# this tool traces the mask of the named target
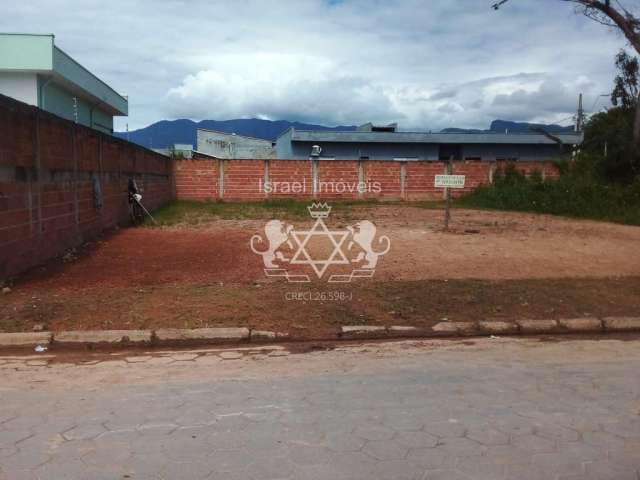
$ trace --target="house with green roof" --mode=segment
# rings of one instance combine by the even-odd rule
[[[64,118],[109,134],[113,134],[113,116],[128,116],[128,99],[120,94],[55,45],[55,35],[0,33],[0,94],[7,96],[37,107]]]

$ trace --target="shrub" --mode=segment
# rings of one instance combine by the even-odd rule
[[[469,195],[461,199],[459,203],[464,206],[533,212],[610,221],[629,224],[640,225],[640,178],[630,185],[608,184],[598,180],[588,166],[589,162],[583,159],[564,166],[560,169],[562,173],[559,179],[545,181],[539,173],[533,174],[528,177],[517,171],[514,165],[509,165],[495,174],[493,184],[479,188]]]

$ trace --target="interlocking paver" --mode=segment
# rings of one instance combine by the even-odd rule
[[[536,435],[545,438],[553,440],[559,440],[569,442],[578,440],[579,436],[578,432],[570,428],[564,427],[557,425],[536,425],[535,430]]]
[[[630,420],[619,421],[621,422],[609,423],[604,425],[604,430],[615,435],[626,438],[631,438],[640,439],[640,419],[628,419]]]
[[[424,480],[472,480],[472,478],[467,475],[453,469],[449,469],[445,470],[430,470],[425,473]]]
[[[105,427],[101,424],[85,424],[76,426],[71,429],[61,433],[65,440],[88,440],[96,437],[102,433],[106,432]]]
[[[360,451],[365,444],[366,440],[352,433],[330,432],[326,436],[326,444],[329,449],[336,452],[353,452]]]
[[[441,468],[450,457],[444,450],[440,450],[433,448],[411,448],[406,457],[410,463],[414,463],[423,467],[428,470],[433,470]]]
[[[441,439],[435,448],[446,452],[450,455],[457,457],[477,456],[487,451],[487,447],[469,439],[465,438],[447,438],[445,439]]]
[[[465,434],[467,429],[463,424],[458,421],[440,421],[442,422],[428,423],[425,425],[424,430],[429,433],[438,437],[449,438],[457,437],[461,437]]]
[[[393,429],[384,426],[378,425],[364,425],[358,427],[354,430],[354,434],[357,436],[367,440],[388,440],[392,438],[395,432]]]
[[[330,463],[332,455],[330,450],[324,447],[316,446],[294,445],[288,447],[288,455],[291,462],[295,465],[325,465]]]
[[[379,441],[368,441],[362,449],[362,452],[378,460],[399,460],[405,458],[408,452],[409,448],[395,441],[383,440]]]
[[[0,430],[0,445],[5,446],[9,446],[13,445],[30,437],[33,436],[33,432],[25,430]]]
[[[135,362],[100,362],[88,367],[52,363],[32,380],[40,382],[36,391],[17,368],[21,360],[0,367],[0,382],[3,386],[0,419],[0,480],[28,479],[160,479],[164,478],[243,479],[388,479],[423,480],[435,478],[456,479],[636,479],[640,463],[640,422],[637,417],[637,390],[640,355],[637,343],[610,341],[572,350],[580,341],[555,344],[531,343],[524,349],[511,342],[500,342],[500,349],[474,347],[468,351],[417,347],[403,348],[373,346],[351,353],[348,348],[293,357],[296,361],[263,358],[260,362],[224,362],[215,353],[173,352]],[[367,373],[344,372],[344,366],[370,361]],[[379,348],[389,348],[395,354],[382,360],[375,351]],[[66,388],[53,388],[58,374]],[[327,367],[305,369],[319,362],[327,362]],[[600,349],[600,362],[592,359],[593,351]],[[217,359],[214,365],[203,360],[214,354]],[[281,367],[283,376],[267,370]],[[350,362],[331,360],[347,356]],[[301,375],[287,375],[298,368]]]
[[[514,446],[519,448],[532,454],[539,453],[551,453],[555,451],[555,442],[549,439],[530,434],[528,434],[512,438],[512,443]]]
[[[505,434],[496,429],[489,427],[483,426],[481,427],[472,427],[467,431],[466,436],[470,439],[485,445],[506,445],[510,438]]]
[[[490,458],[468,457],[455,459],[455,470],[476,480],[499,480],[503,478],[505,474],[505,466],[499,463],[493,462]]]
[[[403,431],[398,433],[394,438],[394,441],[406,447],[412,448],[435,447],[438,443],[438,438],[426,432]]]

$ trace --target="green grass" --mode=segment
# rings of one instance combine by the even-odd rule
[[[568,174],[562,176],[557,180],[545,181],[534,175],[530,179],[513,172],[507,172],[498,177],[493,185],[479,188],[457,202],[458,206],[467,207],[530,212],[599,220],[623,224],[640,225],[640,184],[628,185],[619,185],[600,183],[590,179]]]
[[[313,202],[309,200],[267,200],[260,202],[201,202],[178,200],[153,212],[157,224],[154,224],[148,218],[144,225],[151,227],[156,226],[175,226],[179,225],[196,226],[204,224],[216,219],[233,220],[256,219],[269,219],[274,218],[291,220],[309,218],[309,213],[307,207]],[[344,218],[348,218],[353,208],[360,206],[373,206],[381,203],[375,200],[359,201],[326,201],[332,206],[332,212],[337,214]]]

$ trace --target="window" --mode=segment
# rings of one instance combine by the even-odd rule
[[[445,161],[451,159],[458,160],[462,159],[462,146],[458,144],[441,144],[439,148],[439,161]]]

